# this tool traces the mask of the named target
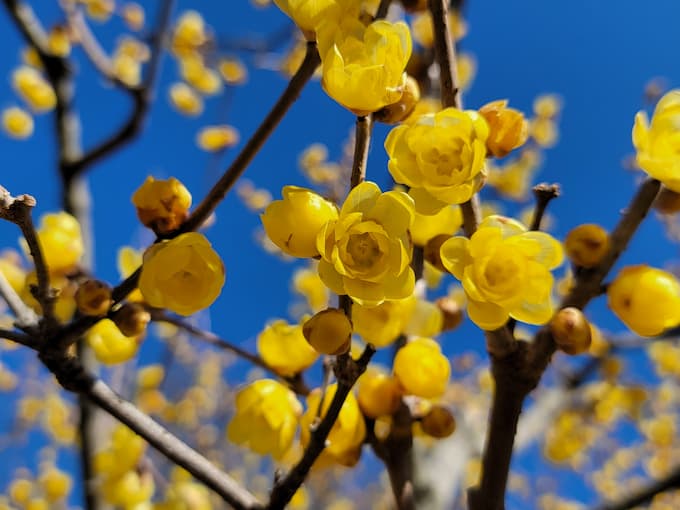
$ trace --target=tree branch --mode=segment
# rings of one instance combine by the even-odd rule
[[[355,141],[353,163],[350,182],[350,189],[354,188],[366,179],[366,168],[373,124],[372,114],[364,116],[359,116],[356,118],[355,131]]]
[[[628,510],[651,502],[655,496],[669,490],[680,489],[680,467],[676,467],[666,478],[656,481],[623,499],[617,502],[605,503],[597,507],[596,510]]]
[[[34,339],[30,336],[16,331],[12,331],[4,329],[0,329],[0,338],[9,340],[33,349],[37,348],[37,344]],[[3,279],[4,277],[0,271],[0,279]]]

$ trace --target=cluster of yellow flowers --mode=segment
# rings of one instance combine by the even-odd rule
[[[29,473],[20,473],[8,483],[7,494],[11,503],[22,508],[41,510],[63,505],[71,490],[73,482],[69,474],[59,468],[50,461],[41,463],[38,477],[34,479]],[[11,508],[9,504],[3,505],[3,498],[0,497],[0,508]]]

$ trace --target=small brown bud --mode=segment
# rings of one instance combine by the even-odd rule
[[[581,310],[574,307],[566,307],[557,312],[551,321],[550,325],[550,329],[558,348],[567,354],[574,355],[586,352],[590,347],[592,335],[590,325]]]
[[[424,258],[437,269],[443,272],[448,272],[442,263],[440,251],[442,244],[452,237],[447,234],[441,234],[428,241],[424,248]]]
[[[680,194],[664,186],[662,186],[660,191],[655,200],[653,205],[656,210],[663,214],[673,214],[680,211]]]
[[[421,429],[429,436],[439,439],[450,436],[456,430],[456,423],[455,418],[451,412],[445,407],[439,405],[435,405],[431,409],[421,420]]]
[[[76,305],[80,313],[87,316],[97,316],[106,314],[112,304],[111,289],[106,283],[98,280],[90,279],[80,284],[75,294]]]
[[[330,355],[337,355],[345,353],[349,351],[351,345],[352,323],[342,310],[335,308],[329,308],[319,312],[303,324],[303,335],[308,342],[314,349],[320,353]]]
[[[126,303],[112,315],[112,319],[123,335],[130,337],[140,336],[144,333],[151,318],[150,314],[145,310],[143,306],[137,303]]]
[[[441,297],[436,302],[437,307],[441,310],[443,317],[442,332],[450,331],[456,328],[461,324],[463,317],[463,311],[458,303],[453,299],[449,297]]]
[[[564,245],[568,257],[575,265],[587,268],[593,267],[601,261],[609,251],[610,244],[608,232],[601,226],[594,224],[583,224],[574,228],[567,234]]]
[[[407,76],[402,96],[398,102],[386,106],[374,113],[374,120],[388,124],[395,124],[402,121],[410,115],[413,111],[420,98],[420,89],[416,80],[412,76]]]
[[[428,0],[401,0],[401,3],[405,11],[412,13],[424,11],[428,9]]]

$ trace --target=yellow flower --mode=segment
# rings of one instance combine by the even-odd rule
[[[26,66],[21,66],[14,71],[12,75],[12,80],[13,86],[17,92],[33,110],[40,112],[51,110],[56,104],[56,96],[54,91],[51,86],[36,69]]]
[[[49,52],[56,56],[63,57],[68,56],[71,50],[71,43],[68,28],[58,25],[53,27],[48,35],[48,39],[47,41]]]
[[[139,85],[141,81],[141,64],[139,60],[123,52],[116,52],[112,59],[112,70],[115,77],[125,84],[132,87]]]
[[[441,248],[441,257],[445,268],[461,281],[468,299],[467,311],[470,319],[482,329],[491,330],[499,328],[511,317],[530,324],[544,324],[551,318],[553,311],[551,300],[553,277],[550,270],[560,265],[563,259],[563,252],[560,243],[547,233],[529,231],[517,221],[501,216],[494,215],[485,218],[472,238],[454,237],[445,242]]]
[[[277,381],[261,378],[238,391],[235,402],[235,414],[228,426],[227,433],[228,439],[234,443],[244,445],[260,455],[271,454],[273,458],[280,459],[285,455],[291,446],[296,433],[298,423],[302,410],[302,406],[293,392]]]
[[[132,197],[132,202],[136,208],[138,217],[143,224],[156,232],[163,233],[169,232],[179,227],[187,217],[192,199],[191,194],[181,182],[172,176],[166,180],[156,180],[153,176],[148,176],[144,183],[136,190]]]
[[[55,465],[51,465],[43,469],[38,481],[42,487],[44,493],[47,500],[53,503],[67,496],[71,490],[72,482],[71,476],[66,472],[59,469]]]
[[[103,499],[110,504],[125,508],[132,508],[143,503],[148,502],[153,496],[155,489],[155,483],[151,472],[139,470],[129,470],[120,477],[104,479],[99,488],[101,492]]]
[[[401,390],[398,382],[382,369],[375,365],[370,365],[367,369],[365,373],[361,375],[357,382],[357,397],[360,408],[366,416],[373,418],[377,418],[381,416],[388,416],[394,413],[398,409],[401,402]]]
[[[638,112],[632,133],[633,143],[637,151],[637,164],[650,176],[661,181],[665,185],[673,191],[680,192],[680,89],[675,89],[664,95],[657,104],[650,125],[645,112]]]
[[[310,366],[316,361],[318,354],[309,344],[304,337],[301,324],[289,324],[283,320],[276,320],[267,326],[259,335],[257,339],[257,350],[264,361],[282,375],[293,375],[300,372]]]
[[[526,142],[528,135],[528,123],[521,112],[512,108],[507,108],[508,100],[499,100],[488,103],[479,109],[479,113],[484,117],[489,126],[489,135],[486,142],[486,146],[489,152],[498,158],[504,157],[514,149],[519,147]]]
[[[414,16],[411,26],[414,40],[419,44],[425,48],[432,48],[434,44],[434,39],[433,22],[432,17],[429,11],[425,11]],[[453,11],[448,13],[449,23],[451,29],[453,40],[457,41],[463,38],[467,32],[467,26],[465,22],[457,12]]]
[[[92,349],[98,361],[105,364],[113,364],[125,362],[136,355],[140,342],[139,337],[128,337],[122,334],[115,324],[109,319],[103,319],[96,324],[86,333],[85,337],[88,344]]]
[[[119,249],[117,257],[117,268],[121,278],[125,279],[142,266],[143,260],[143,252],[128,246],[124,246]],[[143,301],[143,297],[137,287],[127,296],[127,300],[135,302]]]
[[[641,336],[652,336],[660,334],[665,330],[680,324],[680,284],[673,274],[645,265],[638,265],[623,268],[607,289],[608,306],[621,321],[632,331]]]
[[[303,334],[305,338],[316,351],[323,354],[332,355],[338,355],[349,351],[351,343],[352,327],[352,323],[342,309],[332,308],[328,308],[317,313],[303,324]]]
[[[227,148],[232,147],[238,143],[239,139],[239,134],[237,130],[231,126],[227,125],[218,125],[214,126],[208,126],[201,129],[197,135],[196,140],[198,146],[205,151],[214,152]]]
[[[181,113],[185,115],[194,116],[200,115],[203,110],[203,101],[199,95],[191,87],[184,83],[179,82],[174,84],[170,87],[169,94],[172,105]]]
[[[248,75],[247,69],[241,61],[235,58],[224,58],[219,61],[218,69],[224,81],[229,85],[240,85],[246,82]]]
[[[144,9],[140,4],[133,2],[128,2],[122,6],[121,13],[121,17],[129,29],[137,32],[143,28],[145,20],[145,13]]]
[[[430,338],[416,337],[399,350],[395,356],[393,369],[395,377],[399,382],[406,394],[414,395],[424,398],[437,398],[443,394],[449,381],[451,367],[447,358],[441,353],[441,349],[438,343]]]
[[[400,300],[386,301],[377,306],[362,306],[356,303],[352,304],[352,318],[355,332],[360,335],[365,342],[370,343],[379,348],[388,346],[393,343],[404,330],[410,320],[416,305],[416,297],[411,296]]]
[[[17,139],[26,139],[32,135],[34,127],[33,119],[30,114],[23,109],[18,107],[10,107],[2,111],[2,125],[5,132],[11,137]]]
[[[376,183],[364,182],[353,189],[346,198],[337,221],[330,221],[318,232],[317,247],[322,258],[319,263],[319,276],[334,293],[348,295],[357,303],[369,306],[377,305],[388,299],[402,299],[412,294],[415,282],[414,273],[410,266],[411,246],[408,230],[412,224],[414,215],[413,201],[404,192],[394,191],[382,193]]]
[[[285,14],[291,18],[300,29],[308,33],[314,32],[317,26],[331,10],[337,8],[337,0],[274,0],[274,2]],[[358,14],[358,8],[355,13]]]
[[[328,436],[326,446],[319,460],[320,466],[329,461],[350,467],[356,463],[366,432],[364,419],[354,394],[350,392],[342,406],[339,415]],[[307,398],[307,409],[301,420],[301,433],[300,438],[302,445],[306,447],[310,439],[310,426],[316,421],[320,404],[321,408],[320,417],[325,416],[337,390],[337,383],[327,386],[322,406],[321,403],[321,388],[315,388]]]
[[[115,0],[84,0],[87,14],[93,19],[100,22],[104,22],[108,20],[115,10]]]
[[[65,212],[44,214],[41,218],[40,226],[37,231],[38,239],[44,259],[51,273],[64,273],[74,268],[84,253],[84,247],[79,223],[73,216]]]
[[[180,73],[182,77],[190,85],[199,92],[205,95],[213,95],[219,93],[222,88],[222,83],[218,73],[210,68],[205,66],[203,58],[200,54],[191,54],[180,59]]]
[[[204,20],[200,12],[189,10],[182,13],[174,29],[172,37],[172,51],[177,55],[183,56],[190,55],[207,41]]]
[[[420,246],[424,246],[432,239],[442,234],[451,235],[455,233],[462,227],[463,221],[461,209],[457,206],[448,206],[443,208],[434,215],[429,215],[421,214],[416,210],[413,225],[411,229],[411,234],[414,244]]]
[[[201,233],[189,232],[168,241],[164,241],[151,246],[145,254],[139,284],[139,288],[147,303],[155,307],[169,309],[174,312],[186,316],[208,307],[219,295],[225,280],[224,264],[207,239]]]
[[[104,282],[94,279],[89,279],[84,281],[79,285],[74,297],[78,311],[84,315],[92,316],[105,315],[113,303],[112,298],[112,289]]]
[[[405,68],[412,51],[410,32],[407,25],[403,22],[391,23],[383,20],[375,21],[367,27],[355,17],[342,17],[339,23],[328,20],[317,29],[317,40],[322,63],[322,85],[327,94],[336,101],[358,115],[364,115],[396,102],[401,98],[406,79]]]
[[[323,283],[318,275],[318,270],[314,267],[298,269],[293,276],[293,284],[294,290],[304,296],[310,309],[314,312],[317,312],[324,308],[328,305],[329,293],[328,289]],[[0,264],[3,262],[0,258]]]
[[[270,203],[260,217],[267,235],[284,253],[296,257],[314,257],[319,255],[316,239],[317,235],[328,222],[336,220],[338,215],[335,205],[308,189],[295,186],[285,186],[282,190],[283,199]]]
[[[447,108],[437,113],[423,115],[414,124],[398,126],[389,133],[385,141],[385,148],[389,156],[388,169],[397,182],[408,185],[411,189],[409,193],[415,200],[416,210],[422,214],[434,214],[447,205],[463,203],[471,198],[473,194],[481,188],[485,176],[484,165],[486,154],[485,144],[489,131],[486,121],[476,111],[463,111],[453,108]]]

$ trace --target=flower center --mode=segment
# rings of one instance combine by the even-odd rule
[[[355,268],[360,269],[369,269],[379,260],[381,253],[378,243],[373,238],[370,233],[365,233],[361,234],[352,234],[347,244],[347,251],[354,261]]]

